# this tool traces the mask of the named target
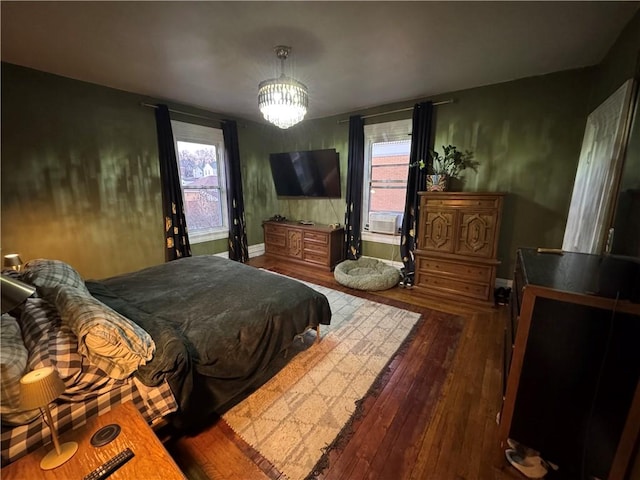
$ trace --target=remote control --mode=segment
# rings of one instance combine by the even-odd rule
[[[83,480],[101,480],[107,477],[123,465],[129,460],[134,457],[134,454],[130,448],[125,449],[84,477]]]

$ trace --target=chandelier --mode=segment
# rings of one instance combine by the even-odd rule
[[[308,102],[308,90],[304,84],[284,74],[284,62],[291,51],[291,47],[279,45],[275,47],[276,56],[281,60],[281,76],[276,79],[265,80],[259,84],[258,103],[260,110],[266,120],[282,129],[286,129],[302,121],[307,112]]]

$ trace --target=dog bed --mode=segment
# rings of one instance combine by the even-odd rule
[[[335,267],[334,276],[337,282],[343,285],[354,289],[372,291],[385,290],[393,287],[397,285],[401,278],[399,270],[394,267],[376,259],[362,257],[357,260],[347,260],[342,262]]]

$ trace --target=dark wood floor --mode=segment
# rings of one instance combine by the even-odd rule
[[[502,339],[507,307],[489,308],[472,308],[457,304],[447,304],[415,295],[415,291],[398,288],[376,293],[354,292],[338,285],[331,273],[257,256],[250,261],[251,265],[281,273],[415,311],[438,310],[458,315],[464,326],[459,342],[437,398],[428,398],[433,386],[423,380],[429,367],[420,362],[436,330],[437,314],[433,321],[421,323],[415,338],[404,353],[396,362],[387,383],[378,396],[367,405],[365,419],[358,424],[354,434],[342,449],[331,453],[329,466],[319,478],[330,480],[376,479],[493,480],[521,478],[517,472],[507,465],[497,448],[497,431],[496,416],[500,407],[502,391]],[[280,475],[258,454],[245,444],[221,421],[197,436],[182,438],[170,444],[169,449],[179,465],[190,479],[235,479],[260,480],[277,479]]]

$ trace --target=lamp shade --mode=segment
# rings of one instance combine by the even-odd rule
[[[47,405],[60,396],[65,391],[65,386],[58,373],[53,367],[44,367],[32,371],[23,376],[20,381],[20,405],[22,410],[30,410],[43,407]]]
[[[36,288],[18,280],[5,275],[0,275],[0,286],[1,308],[1,313],[3,314],[8,312],[22,303],[35,292]]]
[[[9,254],[4,256],[4,267],[15,268],[19,268],[22,264],[23,263],[21,259],[18,254]]]

